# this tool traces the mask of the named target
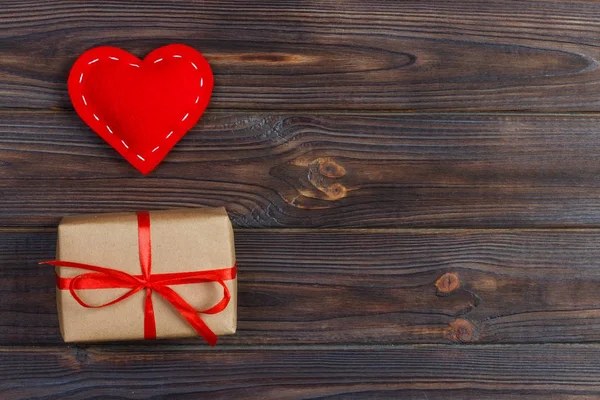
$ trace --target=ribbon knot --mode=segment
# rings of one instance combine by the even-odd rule
[[[145,289],[151,291],[155,289],[155,287],[152,283],[145,280],[141,282],[142,283]]]
[[[144,316],[144,339],[156,339],[156,324],[152,299],[153,292],[158,294],[171,304],[205,341],[213,347],[218,340],[215,334],[205,323],[198,314],[216,314],[224,310],[230,302],[231,294],[224,281],[235,279],[237,272],[236,264],[232,268],[177,273],[151,274],[152,259],[150,229],[150,218],[148,212],[138,212],[138,240],[141,275],[132,275],[126,272],[109,268],[67,261],[56,260],[40,263],[51,265],[60,268],[73,268],[91,271],[72,278],[64,278],[56,276],[58,289],[68,290],[76,301],[85,308],[102,308],[116,304],[145,289]],[[217,283],[223,288],[223,297],[213,306],[204,310],[197,310],[185,300],[169,286],[173,285],[207,283],[212,282]],[[78,290],[95,289],[108,289],[111,288],[122,288],[129,289],[126,293],[115,299],[106,303],[98,305],[92,305],[84,301],[77,292]]]

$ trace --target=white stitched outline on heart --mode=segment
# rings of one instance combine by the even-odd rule
[[[188,111],[183,117],[180,122],[184,122],[187,119],[190,113]],[[109,125],[105,125],[108,132],[112,135],[114,135],[113,131]],[[83,94],[81,96],[83,102],[85,106],[88,106],[87,100]],[[169,139],[174,132],[172,129],[166,136],[164,140]],[[127,149],[129,149],[129,147],[125,141],[119,138],[123,146]],[[79,84],[82,84],[84,76],[84,73],[82,72],[79,78]],[[147,161],[140,154],[136,154],[136,157],[142,161]],[[97,58],[87,63],[91,65],[101,60]],[[111,56],[109,56],[109,60],[119,61],[119,58]],[[129,65],[133,67],[140,68],[139,64],[130,63]],[[94,113],[92,113],[95,120],[99,122],[100,118]],[[155,64],[163,61],[163,58],[159,58],[153,62]],[[198,104],[201,95],[198,95],[194,103],[194,104]],[[198,69],[195,63],[190,61],[190,62],[194,69],[198,70]],[[153,153],[157,151],[160,147],[160,145],[154,148],[151,152]],[[200,81],[200,87],[203,87],[203,79],[201,76]],[[174,58],[181,58],[183,57],[177,54],[172,56]]]

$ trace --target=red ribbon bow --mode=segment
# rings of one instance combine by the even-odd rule
[[[214,346],[217,341],[217,336],[197,314],[217,314],[226,308],[231,298],[230,292],[224,281],[235,279],[237,271],[236,265],[230,268],[214,270],[159,274],[151,274],[151,252],[150,217],[148,212],[138,212],[138,232],[139,256],[142,275],[133,275],[119,270],[73,262],[57,260],[40,263],[51,265],[60,268],[74,268],[93,271],[79,275],[73,278],[63,278],[56,276],[58,288],[62,290],[68,289],[75,300],[85,308],[99,308],[111,306],[122,301],[143,289],[146,291],[144,314],[144,339],[156,339],[156,324],[152,299],[152,291],[158,293],[174,307],[209,345]],[[215,282],[222,286],[224,292],[223,297],[216,305],[204,310],[197,310],[187,302],[169,286],[173,285],[202,283]],[[96,289],[107,289],[109,288],[126,288],[131,290],[116,299],[101,305],[91,305],[83,301],[75,290]]]

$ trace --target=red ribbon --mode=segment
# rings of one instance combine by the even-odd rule
[[[127,298],[144,289],[146,293],[144,309],[144,339],[156,339],[156,324],[152,299],[152,291],[160,295],[174,307],[209,345],[214,346],[217,341],[217,336],[197,314],[217,314],[226,308],[231,298],[231,294],[224,281],[235,279],[237,272],[236,264],[232,268],[177,273],[151,274],[152,255],[151,248],[150,221],[149,212],[138,212],[138,238],[140,263],[142,275],[133,275],[119,270],[73,262],[56,260],[40,263],[51,265],[60,268],[74,268],[92,271],[72,278],[62,278],[56,275],[57,287],[62,290],[68,289],[75,300],[85,308],[99,308],[111,306]],[[169,286],[173,285],[206,283],[216,281],[223,289],[224,293],[222,298],[216,305],[204,310],[197,310],[187,302]],[[76,290],[99,289],[108,289],[110,288],[126,288],[130,290],[116,299],[101,305],[91,305],[82,300]]]

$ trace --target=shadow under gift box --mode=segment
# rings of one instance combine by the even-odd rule
[[[224,208],[200,208],[150,212],[151,258],[151,274],[178,273],[232,268],[236,263],[232,226]],[[63,217],[58,229],[57,260],[81,263],[122,271],[132,275],[141,275],[140,256],[138,241],[138,221],[136,213],[119,213]],[[146,291],[142,290],[115,304],[100,308],[87,308],[78,303],[69,290],[57,288],[57,305],[61,333],[65,342],[127,340],[144,339],[144,308]],[[153,291],[152,298],[156,323],[156,338],[177,338],[198,336],[197,332],[170,303]],[[198,311],[212,307],[223,298],[223,289],[217,282],[182,284],[169,286]],[[237,322],[237,278],[224,281],[231,294],[230,302],[225,309],[216,314],[199,314],[201,318],[216,335],[235,334]],[[98,305],[112,301],[130,290],[123,288],[105,289],[81,289],[76,292],[87,304]],[[69,268],[56,268],[57,278],[72,278],[91,271]]]

